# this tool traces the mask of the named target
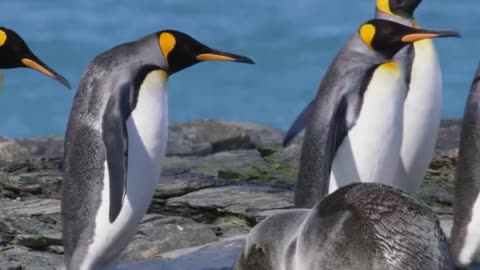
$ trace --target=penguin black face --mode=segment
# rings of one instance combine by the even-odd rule
[[[363,42],[371,49],[389,58],[391,58],[406,45],[420,40],[444,37],[461,37],[457,32],[446,30],[434,30],[418,29],[410,27],[387,20],[375,19],[367,22],[359,28],[359,35]]]
[[[203,61],[228,61],[255,64],[250,58],[234,54],[223,52],[213,49],[212,49],[196,40],[188,35],[178,31],[170,30],[166,30],[158,33],[158,38],[161,51],[168,66],[168,73],[172,74]]]
[[[40,72],[58,81],[67,87],[72,88],[67,80],[45,64],[37,57],[33,53],[28,47],[25,41],[14,31],[0,26],[0,69],[6,69],[24,67],[30,68]]]
[[[414,12],[419,5],[422,1],[423,0],[377,0],[377,9],[385,13],[411,19],[413,16]]]

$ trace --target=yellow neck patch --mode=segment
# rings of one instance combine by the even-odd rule
[[[170,33],[166,32],[164,33],[162,33],[159,38],[159,44],[163,55],[166,61],[168,62],[168,56],[174,48],[176,44],[176,40],[174,36]]]
[[[0,46],[3,46],[5,43],[7,39],[7,35],[4,31],[0,30]]]
[[[360,36],[362,40],[369,48],[373,49],[372,46],[372,42],[374,38],[376,33],[376,29],[374,25],[370,24],[366,24],[362,25],[359,31]]]
[[[390,7],[389,0],[377,0],[377,9],[381,11],[382,12],[392,15],[394,15],[391,10]]]
[[[389,61],[379,66],[379,69],[393,72],[397,72],[400,71],[400,67],[397,63],[393,61]]]
[[[413,20],[412,23],[413,23],[413,27],[417,29],[421,29],[421,27],[417,21],[415,20]]]
[[[162,79],[166,81],[167,81],[169,77],[168,73],[162,70],[160,70],[159,69],[158,74],[161,78]]]

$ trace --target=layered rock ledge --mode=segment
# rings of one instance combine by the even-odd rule
[[[280,146],[284,131],[257,124],[219,121],[194,121],[170,126],[167,156],[163,169],[162,179],[156,190],[148,212],[138,230],[137,234],[122,256],[126,269],[179,269],[180,264],[183,270],[230,269],[243,246],[242,236],[246,235],[253,226],[270,214],[293,207],[293,194],[301,147],[301,138],[285,149]],[[0,137],[0,270],[41,269],[59,269],[63,256],[59,193],[62,177],[63,137],[20,139],[11,139]],[[447,233],[451,230],[453,182],[460,128],[458,121],[446,121],[442,123],[435,155],[418,198],[430,206],[438,214]]]

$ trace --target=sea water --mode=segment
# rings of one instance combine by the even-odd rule
[[[257,122],[285,129],[315,94],[322,76],[334,56],[361,23],[373,17],[375,0],[341,0],[329,1],[307,0],[291,1],[283,0],[267,1],[249,0],[235,1],[213,0],[207,1],[165,0],[161,1],[79,0],[75,1],[55,0],[42,1],[36,0],[0,1],[0,24],[15,30],[26,39],[32,50],[50,66],[70,80],[74,90],[68,91],[59,83],[31,70],[21,69],[3,71],[3,87],[0,96],[0,135],[20,137],[60,135],[64,133],[72,102],[80,79],[92,59],[98,54],[118,44],[136,39],[161,29],[176,29],[187,33],[211,47],[248,56],[255,60],[256,65],[225,63],[203,63],[171,76],[169,83],[170,119],[174,122],[198,119],[216,119]],[[457,118],[462,116],[466,97],[480,56],[480,30],[477,21],[480,4],[477,0],[424,0],[415,15],[423,27],[457,30],[463,35],[462,39],[436,40],[444,76],[444,101],[442,113],[445,118]]]

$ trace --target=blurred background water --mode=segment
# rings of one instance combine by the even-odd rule
[[[43,1],[34,0],[10,1],[0,1],[1,16],[0,25],[12,28],[25,38],[34,52],[49,65],[69,79],[75,89],[69,92],[59,83],[31,70],[3,70],[4,86],[0,96],[0,134],[13,137],[60,135],[64,133],[71,105],[78,83],[88,64],[96,55],[120,43],[136,39],[160,29],[178,29],[215,48],[249,56],[257,62],[255,66],[227,63],[203,63],[171,77],[169,84],[170,119],[174,122],[198,119],[217,119],[253,121],[285,129],[314,95],[325,70],[339,49],[361,23],[373,17],[375,0],[361,1],[343,0],[329,1],[307,0],[298,1],[284,0],[269,1],[247,0],[233,2],[220,0],[200,1],[173,0],[153,1],[90,0],[74,1],[55,0]],[[465,101],[480,54],[480,29],[478,25],[479,0],[425,0],[415,14],[422,27],[455,29],[462,34],[463,39],[436,40],[444,75],[444,96],[443,117],[448,118],[461,118]]]

